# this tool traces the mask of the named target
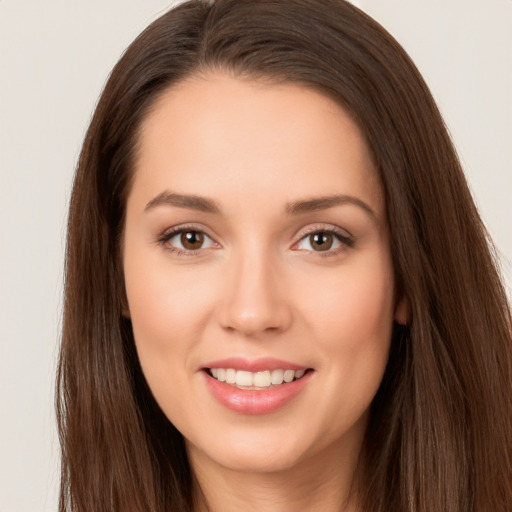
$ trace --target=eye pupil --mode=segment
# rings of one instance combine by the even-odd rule
[[[333,242],[333,235],[328,233],[322,232],[318,232],[310,235],[310,242],[312,248],[318,251],[326,251],[332,248]]]
[[[195,231],[186,231],[181,234],[181,243],[184,248],[190,250],[195,250],[201,248],[204,242],[204,236],[202,233]]]

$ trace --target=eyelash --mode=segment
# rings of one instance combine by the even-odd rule
[[[304,233],[303,233],[298,242],[294,243],[295,247],[308,237],[317,234],[321,234],[332,235],[340,242],[341,246],[332,250],[321,251],[305,250],[304,251],[313,253],[318,256],[323,257],[330,257],[335,256],[346,250],[354,247],[355,241],[352,236],[343,231],[330,226],[325,228],[319,227],[312,228]],[[195,226],[180,226],[166,231],[159,236],[156,241],[167,250],[179,256],[189,257],[198,255],[204,248],[200,248],[196,250],[184,250],[169,244],[170,240],[177,235],[188,232],[201,234],[211,240],[214,245],[218,245],[204,230]]]
[[[163,232],[157,239],[158,243],[165,247],[165,249],[179,256],[184,256],[186,257],[198,255],[200,251],[205,250],[202,248],[195,250],[184,250],[169,244],[168,242],[177,235],[189,232],[194,233],[202,234],[209,239],[216,245],[217,245],[209,235],[205,231],[205,230],[196,226],[180,226]]]
[[[327,227],[317,227],[311,228],[301,235],[300,240],[293,245],[296,246],[304,240],[313,235],[318,234],[322,234],[331,235],[339,241],[341,245],[337,248],[324,251],[312,251],[306,250],[307,252],[311,252],[320,257],[324,258],[336,256],[345,251],[354,247],[355,243],[355,239],[345,231],[343,231],[332,226]]]

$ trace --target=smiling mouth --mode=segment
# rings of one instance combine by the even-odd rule
[[[253,372],[242,370],[236,370],[232,368],[210,368],[205,370],[211,377],[219,381],[240,389],[249,390],[266,390],[296,381],[302,378],[310,369],[293,370],[289,369],[285,370],[281,369],[269,370]]]

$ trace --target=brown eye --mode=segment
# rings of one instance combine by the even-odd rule
[[[183,248],[187,250],[196,250],[200,249],[203,245],[205,237],[203,233],[196,231],[183,231],[180,236],[180,241]]]
[[[158,240],[164,247],[179,256],[194,256],[205,250],[220,247],[206,233],[201,230],[191,229],[186,227],[182,229],[177,228],[169,233],[163,234]]]
[[[303,236],[303,237],[298,243],[294,245],[294,250],[308,251],[314,253],[326,253],[323,255],[334,255],[340,253],[343,249],[347,249],[354,246],[354,242],[351,237],[337,230],[323,229],[325,230],[319,229]]]
[[[327,251],[331,249],[333,245],[334,240],[334,236],[332,233],[324,232],[318,232],[310,235],[309,239],[311,247],[314,251]]]

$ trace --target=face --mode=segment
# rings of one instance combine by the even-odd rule
[[[257,472],[282,470],[332,454],[341,455],[357,451],[365,430],[368,408],[380,384],[388,356],[392,323],[397,310],[383,194],[370,155],[358,127],[336,102],[318,93],[294,84],[272,85],[236,79],[218,74],[189,79],[164,93],[143,124],[133,184],[128,198],[123,253],[128,308],[141,365],[152,392],[167,417],[184,435],[192,463],[203,460],[227,468]]]

